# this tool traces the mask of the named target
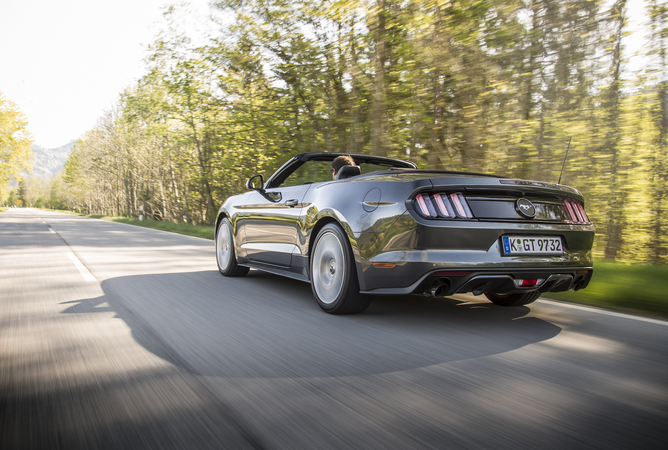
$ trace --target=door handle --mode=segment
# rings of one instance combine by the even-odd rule
[[[297,206],[299,202],[298,199],[290,199],[285,202],[285,205],[289,207],[293,207]]]

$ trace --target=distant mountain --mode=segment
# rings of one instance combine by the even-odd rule
[[[58,148],[47,148],[36,145],[33,146],[33,153],[34,157],[33,164],[33,170],[29,177],[50,177],[61,170],[69,155],[75,142],[74,140]]]

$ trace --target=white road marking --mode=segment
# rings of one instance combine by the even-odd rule
[[[48,228],[51,233],[56,234],[56,231],[52,228],[50,227]]]
[[[541,302],[557,304],[564,307],[569,308],[582,310],[590,312],[613,316],[628,319],[636,320],[659,325],[668,326],[668,321],[654,319],[611,311],[600,308],[580,305],[556,300],[541,298],[537,303]]]
[[[74,253],[67,253],[68,256],[73,263],[79,271],[83,277],[85,281],[93,282],[97,282],[97,280],[83,264],[77,257]]]

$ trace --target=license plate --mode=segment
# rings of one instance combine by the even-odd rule
[[[533,236],[502,236],[503,252],[504,255],[514,255],[518,254],[531,255],[563,255],[563,247],[561,237]]]

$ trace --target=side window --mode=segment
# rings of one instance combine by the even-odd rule
[[[281,185],[281,187],[293,186],[311,183],[315,183],[332,180],[331,165],[331,161],[307,161],[290,175]]]

